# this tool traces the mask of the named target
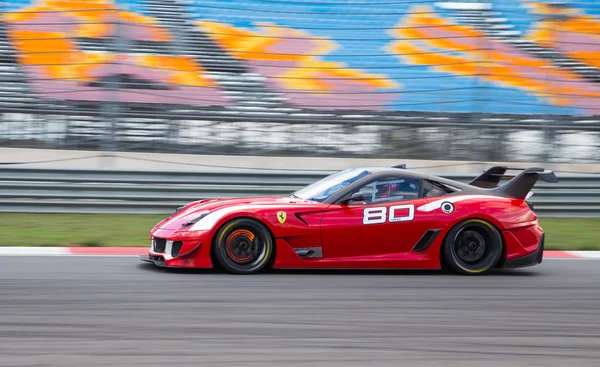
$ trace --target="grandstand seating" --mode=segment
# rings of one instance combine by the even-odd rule
[[[32,90],[40,96],[47,99],[100,101],[116,99],[125,102],[168,104],[211,105],[226,105],[230,102],[220,91],[219,86],[207,76],[201,65],[191,58],[174,53],[160,54],[161,49],[166,50],[172,41],[171,34],[152,18],[117,9],[113,4],[101,0],[93,1],[62,1],[46,0],[24,12],[8,13],[6,17],[8,30],[19,59],[21,68],[29,79]],[[109,52],[117,47],[122,52]],[[114,88],[119,88],[115,96]]]
[[[599,113],[600,87],[600,7],[591,0],[575,0],[570,2],[521,0],[508,2],[503,0],[473,1],[464,0],[432,1],[309,2],[269,0],[17,0],[8,2],[0,28],[1,78],[0,94],[5,101],[36,97],[44,100],[95,103],[108,100],[128,103],[129,108],[152,105],[203,107],[244,113],[337,111],[351,114],[357,111],[382,114],[407,112],[492,113],[580,115],[595,115]]]
[[[290,104],[312,108],[336,108],[350,110],[357,109],[378,110],[391,99],[397,97],[393,94],[377,94],[378,90],[398,86],[383,75],[370,75],[348,68],[343,63],[327,62],[313,55],[321,50],[325,51],[335,47],[331,41],[320,39],[313,39],[305,32],[282,27],[272,27],[268,24],[262,25],[260,32],[246,31],[220,23],[205,21],[198,24],[206,33],[211,35],[221,47],[239,59],[247,62],[248,66],[257,73],[267,78],[271,87],[283,92]],[[306,39],[293,39],[302,37]]]
[[[555,68],[550,61],[535,56],[537,50],[527,53],[518,47],[502,42],[494,42],[482,32],[470,26],[453,24],[442,18],[437,17],[427,8],[421,8],[418,14],[408,16],[397,32],[399,38],[406,37],[393,44],[392,50],[408,54],[402,57],[417,64],[432,65],[438,62],[445,65],[436,67],[440,71],[455,73],[467,76],[473,76],[502,85],[518,88],[547,100],[555,105],[571,106],[594,113],[598,108],[597,103],[600,99],[600,86],[564,68]],[[460,56],[421,54],[435,48],[445,52],[452,51]]]
[[[564,6],[558,7],[543,3],[531,3],[529,5],[533,12],[539,16],[539,21],[531,27],[533,31],[529,38],[533,41],[544,47],[556,49],[561,54],[580,61],[580,62],[589,66],[580,68],[584,70],[589,70],[597,74],[600,67],[600,19],[582,13],[576,9]],[[600,82],[600,76],[596,80]]]
[[[230,107],[244,110],[257,108],[261,109],[281,107],[281,98],[278,93],[270,90],[263,84],[261,75],[250,71],[246,67],[241,61],[228,55],[198,28],[188,26],[194,22],[187,7],[178,1],[166,0],[148,0],[144,2],[145,8],[145,13],[160,22],[171,34],[175,35],[174,50],[177,54],[185,54],[197,61],[220,85],[223,94],[228,96],[228,98],[235,101],[236,105]]]
[[[496,1],[487,8],[483,9],[464,7],[458,7],[455,11],[455,18],[461,23],[472,25],[487,37],[509,43],[514,47],[537,57],[550,60],[559,67],[566,68],[594,82],[600,82],[600,72],[597,68],[586,65],[587,61],[595,62],[600,55],[595,52],[582,50],[590,47],[598,49],[598,39],[593,34],[600,35],[600,29],[596,20],[585,16],[583,21],[578,20],[577,11],[566,7],[561,3],[543,3],[535,2],[523,4],[524,8],[529,8],[531,11],[529,15],[537,15],[538,19],[546,19],[549,13],[568,17],[558,21],[554,20],[535,22],[527,29],[531,34],[527,35],[526,31],[520,30],[518,26],[511,21],[514,17],[514,11],[519,3],[512,2],[512,8],[507,8],[507,2]],[[572,34],[566,35],[562,27],[568,27],[572,30],[579,29]],[[550,42],[550,38],[556,38],[562,36],[563,42]],[[577,32],[582,32],[587,36],[585,40],[578,38]],[[441,3],[442,7],[452,8],[451,3]],[[502,10],[497,9],[497,4],[507,11],[509,15],[504,14]],[[574,51],[568,53],[567,48]]]

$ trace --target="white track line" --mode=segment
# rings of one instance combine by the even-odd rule
[[[569,254],[570,254],[579,258],[594,259],[600,259],[600,251],[564,251]]]
[[[121,253],[122,250],[128,250],[130,249],[120,248],[113,249],[100,247],[92,249],[86,248],[84,252],[80,252],[82,248],[60,247],[30,247],[8,246],[0,246],[0,256],[63,256],[86,257],[137,257],[139,254]],[[545,251],[544,260],[596,260],[600,260],[600,251]],[[140,253],[145,252],[141,249]]]
[[[68,256],[71,254],[68,248],[58,247],[4,247],[0,246],[0,256]]]

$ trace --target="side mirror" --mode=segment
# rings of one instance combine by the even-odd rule
[[[344,204],[348,204],[348,203],[353,201],[355,202],[360,201],[364,201],[364,194],[359,192],[352,194],[351,198],[347,199],[343,201]]]
[[[358,193],[354,193],[351,197],[351,200],[354,201],[364,201],[364,194],[360,192],[356,192]]]

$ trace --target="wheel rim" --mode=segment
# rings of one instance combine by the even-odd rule
[[[455,250],[459,258],[465,262],[473,264],[480,260],[485,255],[486,245],[485,238],[478,232],[474,230],[467,230],[459,234],[455,243]]]
[[[223,233],[220,247],[223,255],[223,260],[227,262],[231,267],[241,271],[250,271],[264,265],[266,258],[270,255],[272,245],[268,234],[258,224],[246,221],[238,224],[228,229]]]
[[[225,246],[228,257],[235,263],[243,265],[256,261],[260,257],[261,249],[265,246],[260,244],[257,237],[251,231],[244,229],[238,229],[230,233],[226,240]]]
[[[452,250],[454,257],[458,266],[464,270],[470,272],[480,272],[492,267],[500,255],[501,249],[501,240],[489,225],[482,223],[476,222],[474,223],[469,223],[459,230],[454,239]]]

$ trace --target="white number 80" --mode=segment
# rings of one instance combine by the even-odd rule
[[[408,205],[401,205],[391,206],[389,209],[389,219],[387,217],[387,207],[381,207],[365,208],[363,214],[363,224],[370,224],[385,223],[387,218],[390,222],[395,222],[410,221],[414,219],[414,205],[410,204]],[[408,209],[408,214],[403,216],[396,216],[396,211],[402,209]]]

